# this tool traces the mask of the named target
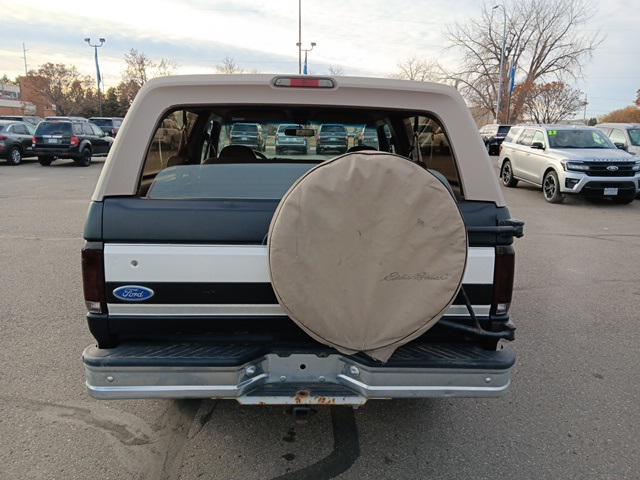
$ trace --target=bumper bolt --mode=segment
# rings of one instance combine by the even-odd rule
[[[114,377],[112,376],[107,376],[106,378],[107,382],[111,383],[112,382],[114,381]]]
[[[249,377],[253,376],[256,372],[256,367],[252,365],[253,366],[250,366],[246,367],[245,371],[245,375]]]
[[[360,371],[359,370],[355,365],[351,365],[348,369],[349,373],[353,376],[359,376]]]
[[[319,376],[318,380],[319,380],[320,383],[324,383],[326,380],[327,379],[323,376]]]
[[[287,377],[283,375],[284,376],[280,376],[280,380],[281,382],[285,382],[287,379]]]
[[[484,379],[485,383],[490,383],[492,379],[490,378],[492,377],[487,377]]]

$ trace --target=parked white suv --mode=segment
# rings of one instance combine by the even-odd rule
[[[503,184],[508,187],[516,187],[519,180],[542,187],[544,198],[551,203],[561,203],[565,194],[578,194],[598,198],[610,198],[615,202],[624,204],[632,202],[638,192],[640,179],[640,163],[630,154],[616,147],[603,132],[593,127],[562,125],[519,125],[512,128],[503,143],[500,153],[500,174]]]
[[[606,134],[616,147],[626,151],[634,155],[640,155],[640,123],[602,123],[595,126]]]

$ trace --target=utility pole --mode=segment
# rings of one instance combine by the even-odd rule
[[[498,123],[502,105],[502,99],[503,81],[504,73],[503,71],[504,67],[506,39],[506,26],[507,28],[506,10],[503,4],[498,4],[491,9],[494,10],[498,8],[502,8],[503,14],[503,28],[502,45],[500,55],[499,70],[499,82],[497,98],[496,114],[495,123]]]
[[[92,44],[90,38],[85,38],[84,40],[90,47],[94,48],[94,52],[96,67],[96,74],[98,95],[99,109],[99,115],[102,116],[102,103],[101,92],[100,88],[101,78],[98,59],[98,48],[103,46],[103,45],[106,40],[105,38],[99,38],[99,44]]]
[[[25,47],[25,43],[23,41],[22,45],[23,55],[24,66],[25,74],[26,77],[28,75],[28,71],[26,53],[27,51]]]
[[[302,73],[302,52],[301,29],[301,0],[298,0],[299,7],[298,24],[298,40],[297,44],[298,48],[298,74],[301,75]]]

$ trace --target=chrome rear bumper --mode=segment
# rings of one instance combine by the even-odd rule
[[[163,357],[139,355],[129,361],[122,357],[110,358],[109,352],[88,346],[83,355],[87,387],[90,394],[97,399],[172,398],[215,398],[234,399],[243,404],[363,404],[369,399],[436,397],[489,397],[502,395],[509,386],[514,355],[509,349],[496,352],[477,351],[463,360],[452,358],[450,350],[440,348],[436,361],[426,362],[424,367],[402,365],[392,361],[386,364],[373,364],[352,356],[337,354],[296,353],[284,356],[274,353],[268,353],[232,366],[208,366],[206,358],[193,362],[184,361],[170,355]],[[451,365],[447,366],[447,358],[451,360]]]

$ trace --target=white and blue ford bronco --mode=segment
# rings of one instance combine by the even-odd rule
[[[142,88],[126,117],[104,167],[89,208],[82,253],[83,284],[89,330],[97,341],[83,352],[87,389],[94,398],[225,398],[245,404],[361,404],[370,399],[418,397],[480,397],[501,395],[509,387],[515,355],[504,343],[515,338],[510,313],[514,275],[514,238],[523,235],[523,224],[511,218],[484,147],[463,99],[450,87],[429,83],[369,78],[251,75],[172,76],[150,81]],[[315,152],[321,125],[342,125],[347,135],[347,154]],[[266,143],[255,149],[230,134],[237,123],[260,125]],[[306,149],[276,149],[276,135],[300,138]],[[433,149],[433,133],[444,132],[450,149]],[[355,137],[365,129],[377,131],[377,138],[363,146]],[[405,215],[418,210],[422,212],[405,230]],[[357,238],[357,252],[346,235],[351,223]],[[398,260],[403,268],[388,267],[389,259]],[[420,264],[425,257],[438,271]],[[430,193],[422,196],[420,181]]]

